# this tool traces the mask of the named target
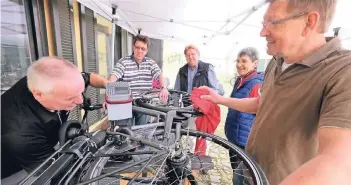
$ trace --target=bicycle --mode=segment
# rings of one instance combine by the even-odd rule
[[[234,179],[244,178],[245,183],[256,185],[268,185],[268,182],[262,170],[252,158],[238,147],[221,137],[189,129],[187,121],[190,117],[202,115],[201,111],[193,109],[188,93],[170,90],[170,94],[168,102],[164,104],[158,100],[158,91],[151,91],[143,94],[141,98],[136,100],[132,110],[156,117],[156,123],[130,127],[116,122],[111,122],[108,130],[89,133],[86,127],[86,116],[88,111],[99,109],[102,105],[90,105],[83,108],[85,111],[82,123],[71,121],[64,124],[60,131],[60,142],[62,146],[19,184],[75,184],[82,185],[89,184],[93,185],[104,184],[162,184],[166,185],[177,184],[189,184],[193,185],[208,184],[232,184]],[[219,172],[227,174],[229,182],[215,182],[211,179],[212,171],[221,170],[222,165],[216,166],[216,158],[212,156],[196,156],[186,144],[190,143],[187,137],[201,138],[209,142],[208,146],[209,154],[215,146],[222,147],[225,151],[227,157],[229,151],[241,160],[240,169],[236,169],[224,168]],[[231,176],[236,174],[235,178]]]

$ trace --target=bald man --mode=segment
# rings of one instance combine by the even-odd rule
[[[70,111],[78,104],[83,104],[82,94],[85,88],[89,85],[98,88],[104,88],[108,80],[96,74],[92,73],[81,73],[76,66],[69,61],[64,59],[53,57],[44,57],[32,63],[27,72],[27,75],[20,80],[1,96],[1,177],[2,179],[24,170],[28,173],[35,169],[41,163],[55,151],[54,147],[58,142],[59,139],[58,134],[60,127],[67,119]]]

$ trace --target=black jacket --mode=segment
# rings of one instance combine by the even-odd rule
[[[205,86],[209,86],[208,73],[209,67],[210,65],[211,64],[200,61],[198,63],[198,69],[196,74],[193,79],[193,88],[196,87]],[[187,92],[188,88],[188,63],[181,68],[179,69],[179,73],[178,73],[180,81],[180,90],[186,92]]]
[[[1,96],[1,174],[1,178],[5,178],[23,169],[29,172],[33,170],[53,153],[54,153],[54,146],[58,143],[59,137],[58,133],[62,123],[63,123],[67,120],[69,113],[68,111],[58,111],[52,112],[43,107],[33,96],[27,86],[27,77],[23,77]],[[90,82],[90,73],[82,73],[86,87]]]

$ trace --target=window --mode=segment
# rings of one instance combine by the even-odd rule
[[[106,78],[108,78],[109,74],[109,68],[112,68],[111,61],[111,51],[112,27],[112,23],[103,17],[99,15],[96,16],[97,24],[97,44],[98,64],[98,73]],[[104,100],[105,89],[100,89],[100,100]]]
[[[98,49],[97,47],[99,65],[98,70],[99,68],[99,74],[107,78],[109,74],[108,73],[108,68],[113,67],[110,65],[111,41],[112,23],[106,19],[99,15],[96,16],[97,20],[97,35]]]
[[[26,16],[24,4],[24,0],[2,0],[1,5],[1,90],[7,90],[26,74],[27,68],[32,63],[31,56],[31,52],[29,44],[29,38],[26,20]]]

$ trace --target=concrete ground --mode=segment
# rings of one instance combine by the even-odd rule
[[[232,183],[232,169],[231,169],[229,157],[228,150],[226,150],[222,147],[216,147],[210,148],[213,146],[209,146],[208,150],[208,155],[211,156],[214,163],[215,168],[209,171],[208,177],[210,181],[210,183],[205,184],[207,185],[231,185]],[[221,121],[215,132],[215,135],[225,138],[226,138],[224,131],[224,124],[227,112],[227,108],[220,106],[221,110]]]

